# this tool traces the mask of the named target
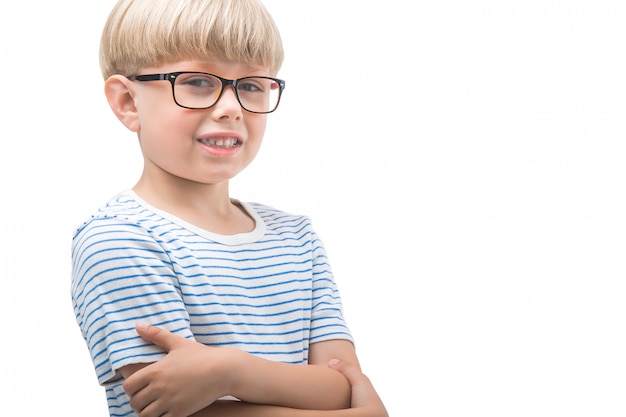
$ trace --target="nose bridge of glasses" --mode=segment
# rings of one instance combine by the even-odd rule
[[[231,80],[222,78],[221,80],[222,84],[222,94],[227,91],[232,91],[232,92],[236,97],[237,95],[237,91],[236,84],[237,80]],[[233,87],[229,90],[228,87]]]
[[[238,94],[236,85],[238,80],[232,80],[219,77],[221,82],[222,86],[221,90],[216,94],[214,98],[215,100],[215,104],[220,101],[224,101],[224,96],[231,94],[231,99],[234,99],[237,103],[238,106],[241,105],[239,94]],[[231,88],[226,88],[230,86]]]

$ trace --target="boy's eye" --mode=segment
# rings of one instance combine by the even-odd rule
[[[264,89],[263,85],[259,82],[251,80],[245,80],[237,84],[237,86],[238,90],[246,92],[262,92],[265,90]]]
[[[196,77],[191,77],[181,80],[180,79],[180,83],[192,87],[204,88],[208,88],[215,87],[216,83],[216,80],[211,78],[206,77],[202,77],[194,76]]]

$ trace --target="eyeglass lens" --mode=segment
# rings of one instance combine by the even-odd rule
[[[208,108],[215,104],[219,97],[222,89],[222,80],[209,74],[181,73],[174,81],[174,98],[179,105],[190,108]],[[280,86],[274,79],[259,77],[247,77],[236,81],[236,93],[242,107],[246,110],[253,112],[272,112],[278,104],[280,96]]]

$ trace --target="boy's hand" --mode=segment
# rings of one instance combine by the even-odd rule
[[[159,417],[165,415],[186,417],[208,406],[219,398],[228,394],[229,362],[229,349],[209,347],[173,334],[157,327],[138,325],[136,329],[139,335],[146,340],[165,349],[168,353],[164,358],[136,372],[126,379],[123,386],[130,398],[130,406],[142,417]]]
[[[330,360],[329,367],[342,373],[348,380],[352,388],[351,409],[359,409],[358,416],[367,417],[388,417],[388,414],[381,400],[367,376],[361,373],[357,367],[349,363],[337,360]],[[355,416],[358,414],[349,414]]]

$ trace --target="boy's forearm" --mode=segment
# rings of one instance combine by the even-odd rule
[[[212,417],[218,415],[222,417],[389,417],[385,407],[370,381],[360,370],[359,365],[334,360],[329,363],[330,367],[339,372],[348,380],[351,386],[351,408],[336,410],[307,410],[247,403],[235,401],[219,401],[215,402],[205,409],[189,417]]]
[[[350,407],[351,388],[346,378],[340,373],[325,366],[309,365],[294,365],[271,361],[248,354],[244,353],[237,358],[231,395],[250,403],[273,405],[292,408],[317,410],[330,409],[342,409]]]
[[[354,409],[330,410],[309,410],[259,404],[253,404],[236,401],[217,401],[210,406],[188,417],[213,417],[217,416],[224,417],[370,417],[370,415],[362,413],[362,410]],[[386,416],[376,416],[372,415],[371,417],[388,417]]]
[[[217,401],[206,408],[188,417],[212,417],[216,416],[225,417],[314,417],[314,414],[303,414],[300,412],[306,412],[315,413],[311,410],[301,410],[293,409],[277,406],[271,406],[259,404],[253,404],[236,401]]]

